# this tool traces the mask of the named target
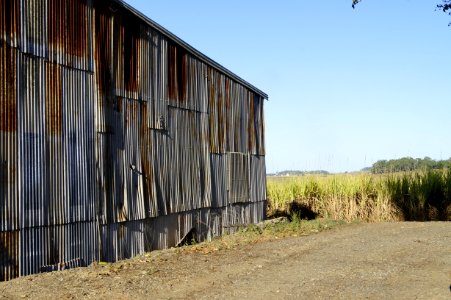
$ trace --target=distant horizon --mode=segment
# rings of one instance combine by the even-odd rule
[[[429,158],[432,160],[437,162],[442,161],[446,161],[451,160],[451,157],[447,158],[437,159],[435,159],[429,156],[421,157],[401,156],[403,157],[393,158],[388,158],[380,159],[374,162],[367,166],[357,170],[350,170],[340,171],[336,172],[325,169],[288,169],[278,170],[271,172],[266,172],[267,176],[269,174],[275,174],[287,172],[292,172],[313,173],[326,172],[330,174],[352,173],[359,172],[364,172],[365,169],[371,169],[375,163],[379,162],[380,161],[384,161],[396,160],[405,158],[422,159]]]

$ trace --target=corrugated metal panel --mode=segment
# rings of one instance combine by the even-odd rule
[[[59,224],[69,222],[70,216],[70,211],[68,207],[67,188],[66,158],[65,145],[63,127],[63,116],[68,115],[64,112],[63,103],[63,68],[59,65],[51,63],[46,63],[46,74],[45,115],[45,140],[45,171],[44,175],[46,179],[46,187],[45,197],[48,202],[49,215],[48,216],[50,224]]]
[[[66,48],[65,52],[67,56],[67,60],[66,65],[79,69],[91,71],[93,63],[92,58],[92,7],[91,0],[67,0],[66,5],[67,6],[66,13],[67,14],[66,21],[66,26],[67,30],[66,37]],[[52,18],[49,15],[49,20]]]
[[[139,81],[138,90],[138,99],[145,100],[147,101],[152,99],[152,93],[154,88],[152,86],[153,60],[153,52],[155,51],[154,46],[152,42],[152,30],[143,24],[140,24],[140,35],[138,65],[138,77]]]
[[[146,220],[146,226],[145,230],[146,240],[150,248],[146,249],[147,251],[155,249],[166,249],[174,246],[178,243],[177,237],[178,215],[172,214],[173,215],[164,216],[150,219]]]
[[[153,50],[152,63],[152,92],[151,103],[148,107],[149,111],[148,118],[149,116],[148,123],[149,128],[165,130],[168,120],[168,81],[167,77],[168,72],[167,51],[167,41],[158,33],[152,30],[151,32]]]
[[[125,184],[126,192],[124,195],[124,211],[127,220],[133,220],[144,219],[146,215],[144,203],[145,201],[144,184],[146,175],[143,169],[143,157],[145,160],[145,151],[148,149],[143,149],[144,138],[148,130],[146,125],[147,115],[147,103],[134,100],[127,100],[125,108]]]
[[[113,11],[112,24],[113,22],[113,39],[110,41],[112,42],[113,62],[112,71],[113,69],[113,77],[114,91],[115,95],[119,96],[126,97],[124,74],[124,41],[124,30],[122,22],[122,12],[113,8],[107,8]]]
[[[90,0],[48,0],[47,12],[48,16],[47,20],[48,44],[48,56],[49,60],[56,63],[83,70],[92,71],[93,67],[92,40],[92,23],[93,15],[92,4]]]
[[[230,108],[226,101],[229,97],[229,90],[231,81],[211,68],[208,68],[207,74],[208,82],[208,109],[209,115],[210,137],[210,145],[212,153],[225,153],[227,146],[227,111]]]
[[[0,281],[4,281],[12,279],[17,277],[20,275],[19,268],[19,262],[20,258],[19,251],[19,231],[6,231],[4,232],[0,231]]]
[[[170,206],[169,195],[169,182],[172,178],[169,173],[168,165],[170,161],[169,150],[174,141],[168,135],[163,132],[148,129],[146,123],[149,102],[143,102],[116,97],[115,109],[106,108],[111,115],[108,119],[111,123],[104,128],[110,128],[111,131],[97,133],[98,168],[98,193],[105,222],[120,222],[128,220],[135,220],[167,214]]]
[[[233,232],[244,226],[248,224],[254,224],[260,222],[264,219],[265,215],[266,201],[261,201],[259,202],[254,202],[250,203],[242,204],[231,205],[222,210],[222,217],[223,227],[226,232]]]
[[[46,179],[43,170],[43,166],[45,166],[45,60],[25,55],[20,55],[18,114],[19,134],[20,193],[21,209],[21,228],[25,227],[42,226],[47,224],[49,207],[45,194]]]
[[[227,156],[228,180],[228,203],[238,203],[249,202],[250,196],[250,181],[249,174],[250,170],[249,165],[249,157],[247,154],[239,153],[228,153]]]
[[[124,108],[126,99],[119,97],[109,98],[114,101],[109,102],[106,110],[105,123],[107,123],[104,128],[107,131],[97,131],[96,152],[97,150],[97,160],[96,164],[97,168],[97,197],[99,204],[99,210],[102,214],[102,223],[109,222],[125,221],[125,216],[122,212],[124,205],[125,150],[124,129]],[[98,118],[102,118],[101,114]]]
[[[107,224],[101,226],[101,260],[111,262],[132,257],[141,254],[145,251],[150,251],[156,249],[164,249],[175,246],[178,240],[177,235],[179,215],[169,215],[150,219]]]
[[[248,92],[248,103],[249,111],[248,122],[249,152],[254,155],[265,155],[264,125],[263,108],[263,104],[264,100],[262,97],[255,94],[251,92]]]
[[[102,245],[101,254],[102,252],[101,260],[111,262],[132,257],[145,252],[145,221],[131,221],[129,222],[108,224],[101,226]]]
[[[208,140],[204,138],[209,135],[203,131],[207,130],[207,118],[203,114],[192,111],[187,111],[174,108],[170,108],[169,113],[169,134],[171,138],[173,146],[169,150],[169,160],[171,163],[171,203],[170,208],[172,213],[176,212],[187,211],[203,207],[209,207],[211,202],[210,159],[209,155]]]
[[[187,94],[189,106],[193,110],[201,112],[208,112],[208,96],[207,65],[195,58],[188,54],[187,60],[188,68],[188,73]]]
[[[20,0],[21,26],[20,24],[21,32],[21,49],[24,53],[28,53],[32,55],[43,57],[47,57],[48,46],[48,41],[47,22],[48,18],[47,11],[47,0]]]
[[[212,188],[211,186],[212,192],[212,207],[223,207],[227,205],[228,193],[227,187],[228,185],[228,176],[227,172],[228,168],[227,164],[226,155],[211,154],[211,176]]]
[[[138,99],[138,94],[140,82],[139,72],[140,74],[139,66],[140,56],[142,55],[141,48],[141,23],[129,13],[121,13],[120,15],[116,13],[116,18],[119,17],[121,23],[120,28],[123,51],[123,72],[125,97],[134,99]]]
[[[169,104],[177,107],[188,108],[187,98],[187,94],[188,70],[187,53],[182,49],[171,43],[168,47],[168,94]]]
[[[149,128],[160,130],[166,130],[168,125],[167,126],[168,118],[168,106],[167,101],[163,101],[155,100],[157,101],[153,101],[149,102],[148,107],[149,112],[148,115],[148,124]]]
[[[250,203],[249,207],[251,218],[247,224],[256,224],[265,220],[266,213],[267,201],[265,200],[266,201],[262,201]]]
[[[168,41],[160,34],[153,31],[153,37],[154,51],[154,73],[153,86],[156,87],[153,91],[153,101],[168,101]]]
[[[209,209],[209,215],[210,219],[208,235],[207,236],[207,240],[210,240],[214,238],[222,235],[224,231],[223,225],[222,214],[222,209]]]
[[[169,153],[168,151],[171,140],[170,136],[160,131],[150,130],[148,137],[149,141],[148,143],[150,151],[146,152],[147,160],[144,168],[146,176],[146,184],[148,193],[149,193],[146,201],[149,213],[147,217],[151,217],[167,215],[170,210],[170,188],[171,182],[170,171],[172,162],[169,159]]]
[[[230,90],[230,97],[226,97],[227,117],[227,140],[228,138],[227,149],[228,152],[235,152],[248,153],[248,122],[247,107],[248,103],[246,95],[246,92],[242,86],[232,83]]]
[[[78,259],[82,261],[84,265],[89,265],[97,258],[98,244],[98,239],[97,226],[95,222],[79,222],[71,224],[29,228],[20,230],[20,276],[39,273],[42,267],[59,263],[62,263]]]
[[[265,151],[265,145],[264,112],[264,99],[260,96],[255,95],[254,98],[254,118],[249,121],[255,123],[254,127],[256,132],[256,144],[257,150],[256,154],[263,156],[266,154]]]
[[[19,0],[0,0],[0,43],[8,45],[12,47],[19,47],[19,43],[20,37],[19,38],[20,28],[20,17],[19,13],[20,9],[20,5]]]
[[[94,47],[93,51],[95,60],[95,66],[96,80],[98,87],[98,93],[104,97],[120,96],[125,98],[124,67],[124,29],[122,21],[122,17],[123,12],[114,7],[109,1],[105,1],[93,0],[93,7],[95,17],[93,23],[93,31]],[[99,101],[105,100],[99,96]]]
[[[69,222],[90,221],[95,219],[95,191],[93,186],[95,165],[94,162],[94,118],[93,81],[92,74],[74,69],[63,68],[62,72],[63,80],[63,142],[65,161],[65,165],[62,170],[65,174],[65,186],[67,187],[63,194],[68,202],[67,213]]]
[[[72,222],[95,220],[94,191],[92,184],[94,177],[93,110],[93,98],[92,75],[75,69],[68,69],[55,65],[46,63],[41,59],[21,55],[20,62],[20,83],[19,120],[21,181],[22,227],[29,227]]]
[[[183,48],[170,44],[168,50],[168,91],[169,105],[189,110],[201,112],[207,112],[207,69],[206,65],[194,58],[183,50]]]
[[[192,233],[194,238],[200,241],[211,239],[220,235],[224,232],[232,232],[249,223],[258,223],[264,219],[265,202],[261,201],[256,203],[238,204],[215,210],[208,208],[184,212],[150,219],[107,224],[101,226],[101,260],[111,262],[132,257],[155,249],[163,249],[175,246],[188,237],[188,233]],[[187,239],[186,242],[192,242]]]
[[[19,229],[19,200],[18,196],[19,190],[18,150],[17,135],[17,95],[18,91],[17,86],[17,78],[16,74],[17,70],[18,51],[12,48],[5,46],[0,47],[0,231],[5,230],[15,230]]]
[[[264,155],[264,142],[263,137],[264,133],[263,122],[263,98],[251,92],[210,68],[208,71],[208,108],[210,132],[210,146],[213,153],[237,152]]]
[[[49,60],[59,64],[66,64],[66,54],[65,49],[66,39],[66,24],[67,2],[66,0],[48,0],[48,6],[47,8],[49,17],[48,20],[48,40]]]
[[[95,6],[94,36],[94,48],[95,68],[95,72],[97,92],[97,109],[103,109],[107,107],[108,97],[113,96],[113,66],[112,62],[113,58],[113,47],[112,43],[113,39],[113,32],[111,12],[108,8],[100,7]],[[102,126],[104,124],[105,120],[97,118],[97,122],[99,122],[98,126]],[[104,131],[107,129],[98,127],[97,131]],[[104,115],[101,111],[97,112],[97,116]]]
[[[266,200],[266,179],[265,156],[257,156],[251,155],[250,158],[250,202],[257,202]]]
[[[251,220],[251,215],[249,209],[249,204],[238,204],[236,205],[231,205],[222,210],[222,214],[223,226],[225,232],[230,233],[237,231],[241,227],[245,226],[245,224],[249,224],[250,218]]]

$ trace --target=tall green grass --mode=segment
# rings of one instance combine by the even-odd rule
[[[268,185],[269,215],[292,214],[293,206],[301,210],[295,213],[303,215],[303,210],[313,212],[321,217],[347,221],[362,220],[370,222],[408,220],[451,220],[451,170],[443,171],[429,171],[410,173],[400,173],[384,175],[362,174],[346,174],[322,176],[318,175],[311,175],[296,177],[268,177]]]

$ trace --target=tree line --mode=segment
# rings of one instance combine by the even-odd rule
[[[379,174],[395,172],[404,172],[422,170],[443,169],[447,168],[451,169],[451,158],[447,160],[434,160],[429,157],[421,158],[404,157],[404,158],[388,160],[380,160],[373,164],[370,170],[373,174]]]

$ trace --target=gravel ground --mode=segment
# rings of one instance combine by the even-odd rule
[[[292,299],[305,298],[330,299],[451,299],[451,222],[432,222],[428,223],[391,223],[346,225],[314,235],[269,241],[239,246],[231,250],[221,250],[206,254],[175,249],[153,252],[133,259],[106,265],[94,265],[90,267],[25,277],[0,284],[0,299],[19,298],[46,299],[171,299],[175,298],[264,299]]]

